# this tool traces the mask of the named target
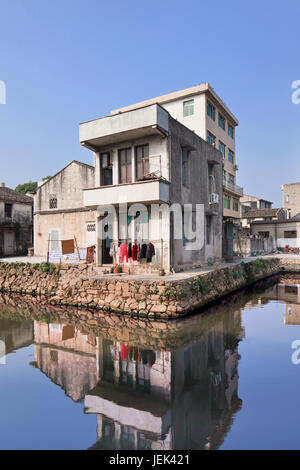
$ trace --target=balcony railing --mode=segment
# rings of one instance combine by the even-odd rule
[[[243,195],[243,188],[231,182],[227,181],[224,178],[223,180],[223,185],[225,188],[237,193],[241,195]]]

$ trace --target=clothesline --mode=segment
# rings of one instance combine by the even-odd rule
[[[112,242],[110,246],[110,256],[113,257],[114,263],[115,265],[117,256],[120,263],[123,263],[125,257],[126,263],[130,258],[133,261],[138,261],[141,263],[143,259],[147,259],[147,263],[152,262],[152,257],[155,256],[155,248],[152,242],[139,244],[135,243],[120,243],[120,246],[116,245],[117,242]]]

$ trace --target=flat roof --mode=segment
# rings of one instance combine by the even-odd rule
[[[144,107],[149,105],[158,103],[162,104],[195,95],[205,93],[209,93],[212,98],[221,106],[226,113],[234,123],[236,125],[238,125],[238,120],[230,110],[224,102],[217,94],[213,88],[209,83],[204,83],[182,90],[163,95],[127,106],[113,110],[112,110],[110,114],[113,115]]]

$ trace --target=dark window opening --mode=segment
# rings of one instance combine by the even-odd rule
[[[10,204],[6,203],[5,206],[5,217],[7,218],[11,218],[12,216],[12,204]]]
[[[182,151],[182,185],[187,186],[189,182],[189,151],[185,148],[183,148]]]
[[[284,238],[297,238],[297,231],[284,231]]]
[[[212,222],[212,217],[210,216],[206,216],[206,241],[207,245],[209,245],[211,244],[211,240]]]
[[[51,198],[50,197],[49,203],[49,207],[50,209],[54,209],[57,208],[57,198],[55,197]]]
[[[110,152],[105,152],[100,155],[101,175],[101,186],[112,185],[112,165]]]

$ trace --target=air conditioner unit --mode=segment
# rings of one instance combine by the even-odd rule
[[[210,202],[213,203],[219,203],[219,194],[215,193],[212,193],[210,197]]]

